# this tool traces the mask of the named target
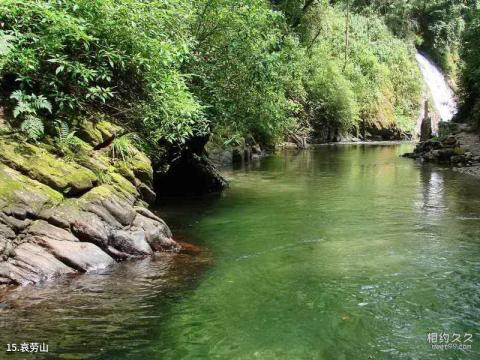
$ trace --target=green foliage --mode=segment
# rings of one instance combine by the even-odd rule
[[[98,171],[94,171],[94,173],[100,184],[112,184],[113,182],[112,176],[108,170],[96,170]]]
[[[58,148],[63,155],[70,155],[73,153],[77,152],[78,148],[80,145],[80,140],[75,136],[76,130],[71,131],[69,125],[65,122],[61,121],[57,123],[56,128],[57,136],[55,139]]]
[[[301,86],[301,65],[302,51],[296,38],[285,32],[285,20],[281,13],[272,11],[267,2],[263,0],[246,0],[235,2],[228,0],[195,0],[196,17],[193,32],[197,41],[194,50],[195,56],[190,63],[188,69],[197,76],[191,78],[191,87],[197,97],[205,105],[205,113],[212,123],[213,130],[218,133],[224,133],[227,128],[232,132],[226,137],[246,136],[251,135],[263,142],[271,142],[280,139],[290,125],[289,110],[289,97],[297,92]]]
[[[333,60],[321,48],[317,48],[312,56],[308,74],[305,78],[305,84],[307,92],[307,105],[309,122],[322,140],[330,140],[328,132],[335,128],[341,131],[353,130],[360,118],[357,96],[354,92],[352,84],[343,73],[337,61]]]
[[[127,126],[143,131],[149,141],[155,142],[165,136],[171,141],[181,141],[197,131],[197,121],[201,122],[201,129],[205,128],[201,107],[188,90],[184,75],[179,71],[185,59],[189,57],[191,41],[187,27],[191,15],[188,1],[91,0],[47,1],[5,0],[0,3],[0,21],[2,25],[2,44],[8,44],[9,51],[4,58],[0,69],[1,87],[5,92],[10,89],[41,94],[53,105],[53,115],[69,120],[71,114],[100,110],[114,115]]]
[[[461,73],[460,84],[462,98],[461,111],[461,116],[472,122],[478,127],[480,127],[480,9],[471,14],[472,20],[464,35],[464,45],[462,49],[462,53],[463,65]]]
[[[360,124],[387,126],[395,125],[406,131],[411,131],[414,127],[421,91],[421,76],[413,57],[413,48],[408,47],[404,42],[394,36],[377,16],[369,15],[349,14],[348,48],[345,43],[345,11],[340,7],[333,8],[324,4],[312,7],[310,12],[306,14],[300,30],[305,43],[310,49],[305,81],[308,97],[308,107],[313,127],[326,136],[330,133],[329,129],[337,129],[343,132],[358,128]]]
[[[37,117],[32,115],[26,115],[20,126],[21,131],[26,135],[29,140],[38,141],[44,134],[44,128],[43,121]]]
[[[38,96],[34,94],[30,95],[25,94],[23,91],[18,90],[11,93],[10,99],[14,100],[16,104],[13,110],[13,114],[14,118],[18,118],[23,120],[20,126],[21,131],[31,140],[36,141],[42,137],[44,133],[44,125],[42,120],[38,117],[43,109],[51,113],[52,108],[50,102],[42,95]]]
[[[14,36],[6,34],[5,33],[4,31],[0,30],[0,71],[1,71],[5,63],[5,61],[6,57],[11,50],[12,46],[12,43],[15,38]]]
[[[14,118],[16,118],[20,115],[35,115],[41,110],[46,110],[51,113],[52,109],[50,102],[42,95],[38,96],[34,94],[30,95],[25,94],[23,91],[18,90],[14,91],[10,97],[11,99],[16,101],[16,105],[13,111]]]
[[[2,0],[0,4],[0,102],[14,118],[21,120],[20,127],[33,140],[39,139],[44,132],[57,137],[56,142],[62,153],[74,152],[76,138],[71,119],[94,113],[105,113],[128,130],[139,134],[147,148],[154,154],[159,143],[183,144],[195,136],[210,136],[225,147],[246,142],[276,143],[292,132],[307,133],[311,128],[320,133],[324,130],[355,131],[361,122],[395,124],[408,129],[418,104],[419,78],[410,49],[390,32],[374,12],[351,16],[347,28],[350,35],[349,46],[345,45],[345,8],[325,0],[149,0]],[[111,156],[115,159],[127,159],[134,148],[132,137],[125,136],[114,139]]]
[[[134,136],[131,134],[127,134],[116,138],[112,141],[111,148],[111,155],[113,160],[119,160],[126,161],[131,158],[135,154],[136,148],[133,143]]]
[[[415,45],[425,52],[449,74],[452,78],[456,79],[459,57],[458,53],[461,42],[461,36],[469,17],[470,10],[476,6],[477,0],[433,0],[429,1],[419,0],[389,0],[383,1],[353,0],[355,10],[363,13],[380,15],[392,31],[399,36],[415,43]]]

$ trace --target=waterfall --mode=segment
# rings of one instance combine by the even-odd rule
[[[435,110],[438,112],[442,121],[450,121],[457,112],[457,105],[455,100],[453,91],[448,84],[443,74],[435,64],[423,55],[417,52],[416,57],[418,63],[425,82],[430,92]]]

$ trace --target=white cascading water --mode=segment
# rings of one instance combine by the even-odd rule
[[[454,94],[443,74],[435,64],[423,55],[417,52],[416,55],[416,59],[418,63],[425,82],[429,88],[433,101],[435,110],[438,112],[442,121],[450,121],[457,112],[457,104],[455,100]]]

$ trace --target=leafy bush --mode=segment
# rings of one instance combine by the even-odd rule
[[[472,15],[473,19],[464,35],[464,44],[462,51],[463,67],[462,67],[460,83],[461,87],[462,102],[461,107],[461,116],[472,122],[480,128],[480,10],[476,10],[478,11]]]
[[[207,116],[212,122],[213,129],[218,133],[224,133],[227,128],[231,133],[225,136],[234,138],[240,135],[246,137],[251,135],[263,142],[271,142],[281,137],[290,124],[289,110],[291,105],[289,98],[301,90],[302,64],[302,51],[296,39],[285,31],[285,20],[281,13],[272,11],[267,2],[263,0],[245,0],[241,1],[219,0],[197,0],[193,2],[196,10],[196,18],[193,27],[196,43],[194,50],[195,56],[187,69],[197,75],[191,79],[191,88],[204,105]]]
[[[413,48],[409,48],[404,42],[394,36],[378,17],[353,14],[349,16],[348,49],[345,43],[345,11],[339,7],[333,8],[329,6],[321,5],[312,8],[311,12],[305,16],[302,30],[305,43],[311,48],[308,69],[306,76],[306,86],[309,97],[309,108],[316,112],[312,115],[315,128],[333,127],[343,131],[358,127],[360,122],[367,124],[378,124],[382,126],[396,125],[404,130],[411,131],[414,126],[421,93],[421,76],[413,56]]]
[[[187,32],[190,10],[188,2],[182,1],[91,0],[47,1],[5,0],[0,3],[0,21],[3,25],[0,47],[5,55],[0,66],[1,92],[5,95],[2,102],[8,104],[8,97],[13,91],[20,90],[26,93],[42,94],[52,105],[53,117],[45,117],[49,121],[57,116],[67,121],[72,113],[100,110],[114,115],[126,125],[143,131],[153,143],[163,137],[173,141],[182,141],[197,130],[196,123],[204,121],[200,106],[188,90],[180,68],[183,62],[189,55],[190,39]]]
[[[185,144],[191,137],[212,135],[220,144],[231,145],[246,142],[275,143],[292,131],[305,133],[312,127],[318,130],[334,128],[343,131],[355,129],[361,121],[410,126],[419,97],[419,78],[411,52],[403,42],[394,37],[376,15],[352,15],[349,25],[350,45],[345,49],[345,12],[341,5],[333,7],[328,1],[272,0],[148,0],[1,0],[0,8],[0,103],[12,117],[12,122],[33,140],[39,140],[44,132],[57,136],[58,146],[67,149],[75,138],[73,119],[104,112],[130,131],[138,133],[153,154],[159,143]],[[114,140],[114,158],[128,157],[129,146],[127,137]]]

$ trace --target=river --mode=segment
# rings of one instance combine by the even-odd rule
[[[352,359],[480,359],[480,192],[477,180],[445,169],[423,165],[398,156],[412,148],[410,144],[395,145],[349,145],[323,146],[315,150],[282,152],[245,168],[227,172],[232,187],[220,196],[168,201],[157,210],[171,225],[177,237],[204,248],[202,256],[162,255],[153,260],[125,263],[103,274],[93,274],[11,292],[1,305],[1,344],[47,341],[51,358],[80,359]],[[460,335],[473,334],[472,350],[433,350],[426,335],[441,332]]]

